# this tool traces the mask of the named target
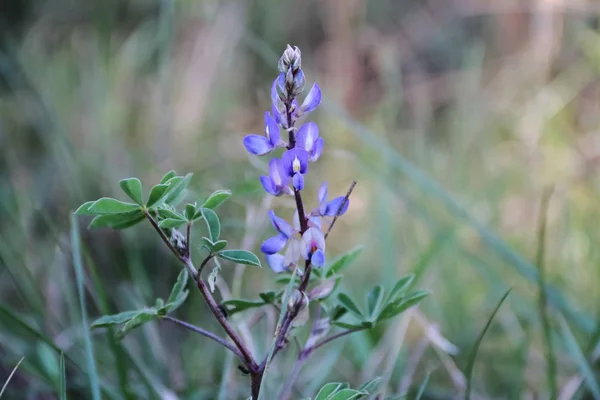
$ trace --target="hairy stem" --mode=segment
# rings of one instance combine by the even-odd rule
[[[202,279],[199,272],[196,281],[198,287],[203,297],[209,308],[219,323],[223,328],[239,350],[246,365],[250,371],[256,370],[256,364],[251,354],[239,336],[235,331],[222,312],[206,284]],[[208,255],[202,263],[202,267],[207,264],[210,259],[212,259],[213,255]],[[189,259],[185,261],[193,268]]]
[[[215,341],[221,345],[225,347],[233,353],[244,362],[244,358],[240,352],[236,347],[229,343],[224,339],[218,336],[213,333],[196,326],[172,317],[167,315],[162,317],[162,319],[171,322],[187,329],[211,339]]]

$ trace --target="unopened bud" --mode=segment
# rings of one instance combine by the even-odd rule
[[[278,66],[280,72],[286,73],[289,69],[296,71],[301,68],[301,54],[300,49],[296,46],[292,47],[288,44],[282,56],[279,61]]]
[[[176,229],[171,229],[171,234],[170,241],[173,246],[181,256],[187,256],[187,243],[185,238],[183,234]]]
[[[288,311],[293,313],[294,312],[298,312],[302,310],[308,306],[309,300],[305,293],[301,292],[296,288],[288,301]]]

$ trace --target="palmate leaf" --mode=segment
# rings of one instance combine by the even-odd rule
[[[135,225],[140,222],[144,220],[145,216],[142,210],[138,208],[138,210],[126,213],[109,215],[99,215],[95,217],[90,223],[89,228],[103,228],[107,227],[115,229],[124,229]]]
[[[118,339],[122,339],[126,335],[134,329],[146,323],[153,321],[159,317],[157,308],[150,308],[152,309],[142,310],[138,312],[131,318],[121,326],[121,328],[114,334]]]
[[[383,309],[377,318],[377,323],[383,322],[383,321],[394,317],[398,315],[409,308],[417,304],[431,293],[423,290],[419,290],[412,293],[406,298],[399,298],[387,304]]]
[[[128,178],[120,181],[120,186],[124,193],[125,193],[140,206],[143,205],[142,192],[142,184],[138,178]]]
[[[369,318],[376,319],[378,313],[383,302],[384,295],[384,291],[382,286],[378,285],[371,290],[367,295],[367,304],[368,314]]]
[[[153,186],[150,192],[148,200],[145,207],[150,208],[158,206],[162,204],[168,192],[170,186],[166,183],[163,183]]]
[[[86,202],[75,211],[75,214],[80,215],[109,215],[120,214],[135,211],[140,209],[139,205],[132,203],[123,202],[112,198],[105,197],[92,202]]]
[[[338,296],[338,300],[340,304],[344,306],[347,310],[355,316],[360,319],[363,318],[363,315],[359,308],[349,296],[341,292]]]

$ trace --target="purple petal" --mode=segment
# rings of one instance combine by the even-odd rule
[[[282,163],[284,171],[291,177],[298,172],[304,175],[307,171],[308,165],[308,154],[305,149],[299,148],[294,148],[283,153],[282,158]]]
[[[310,259],[314,253],[318,250],[325,251],[325,240],[322,232],[318,228],[311,227],[303,234],[302,239],[303,244],[301,248],[301,253],[302,257],[306,260]]]
[[[349,198],[348,200],[343,196],[334,199],[327,203],[324,214],[322,215],[327,216],[343,215],[347,210],[349,206]],[[342,208],[340,208],[345,200],[345,202]]]
[[[303,190],[304,186],[304,177],[302,174],[298,173],[295,173],[293,177],[293,183],[294,187],[298,190]]]
[[[244,138],[243,142],[248,152],[255,155],[264,155],[268,153],[273,150],[273,147],[267,138],[263,136],[257,135],[249,135]]]
[[[292,265],[296,265],[299,258],[300,258],[301,254],[302,243],[298,240],[292,239],[285,253],[283,262],[285,267],[288,268]]]
[[[318,268],[322,267],[325,263],[325,254],[322,250],[318,249],[312,255],[311,260],[311,264],[316,267]]]
[[[313,151],[316,142],[319,137],[319,129],[316,123],[312,122],[308,122],[301,127],[296,134],[296,142],[298,146],[304,149],[309,153]]]
[[[272,270],[276,273],[280,273],[286,271],[286,267],[284,265],[284,256],[280,254],[276,253],[277,254],[267,254],[265,257],[267,263]]]
[[[320,156],[322,152],[324,146],[324,142],[323,138],[318,138],[315,142],[314,146],[311,153],[310,154],[309,160],[312,162],[316,161]]]
[[[279,233],[283,235],[287,238],[289,238],[293,235],[294,231],[292,227],[288,222],[281,218],[275,215],[274,211],[270,210],[269,212],[269,216],[274,227]]]
[[[280,73],[274,82],[275,90],[275,94],[279,100],[284,101],[286,98],[286,93],[285,88],[286,82],[286,78],[284,73]]]
[[[266,254],[274,254],[282,250],[285,246],[288,240],[287,236],[280,234],[270,238],[263,242],[261,246],[261,251]]]
[[[318,216],[310,215],[309,217],[308,215],[309,226],[315,227],[319,229],[321,229],[321,218]]]
[[[260,176],[260,181],[263,187],[266,192],[272,195],[277,196],[281,194],[277,187],[274,184],[271,178],[266,176]]]
[[[270,142],[272,147],[274,147],[278,145],[280,141],[280,134],[279,127],[276,121],[271,116],[269,112],[265,112],[265,134]]]
[[[304,89],[305,81],[305,77],[304,72],[300,69],[299,69],[294,78],[294,85],[297,89],[296,93],[300,93]]]
[[[321,91],[316,82],[310,90],[300,108],[300,114],[304,115],[309,113],[313,111],[318,107],[321,102]]]
[[[276,122],[276,123],[285,128],[287,128],[287,122],[285,117],[284,119],[283,113],[280,112],[275,105],[272,105],[272,113]]]
[[[327,182],[323,182],[323,183],[319,189],[318,194],[319,205],[320,204],[326,203],[328,191],[328,186]]]
[[[287,186],[289,181],[289,177],[285,173],[283,169],[281,159],[275,158],[269,162],[269,175],[274,184],[278,187]]]

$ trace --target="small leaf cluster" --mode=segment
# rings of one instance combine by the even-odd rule
[[[332,382],[325,385],[320,389],[314,400],[354,400],[367,399],[376,394],[379,385],[382,379],[381,377],[377,377],[362,385],[359,389],[351,389],[347,383]],[[313,400],[309,398],[303,400]]]
[[[337,298],[338,302],[331,313],[333,326],[334,325],[348,329],[367,329],[372,327],[396,316],[411,307],[417,304],[430,294],[423,290],[417,290],[406,294],[414,279],[414,275],[409,275],[399,279],[388,295],[385,297],[385,290],[381,285],[377,285],[368,292],[365,299],[366,307],[362,310],[346,293],[340,293]],[[345,321],[341,320],[344,315],[350,315],[350,321]]]
[[[174,285],[168,298],[165,302],[160,298],[156,299],[155,306],[137,310],[127,311],[112,315],[104,316],[93,322],[91,328],[112,327],[120,327],[115,333],[115,336],[120,339],[137,327],[162,317],[174,311],[181,306],[186,299],[189,293],[185,288],[189,275],[186,269],[182,269]]]

